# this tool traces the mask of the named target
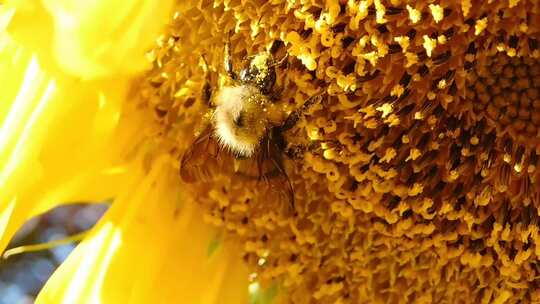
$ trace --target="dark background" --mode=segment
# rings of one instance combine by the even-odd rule
[[[0,304],[20,304],[33,303],[36,296],[46,281],[54,271],[75,247],[77,243],[71,243],[47,250],[36,252],[23,253],[4,259],[0,257]],[[99,204],[77,204],[61,206],[47,213],[30,220],[21,228],[13,239],[8,248],[41,243],[64,238],[86,230],[92,227],[107,209],[109,205],[105,203]]]

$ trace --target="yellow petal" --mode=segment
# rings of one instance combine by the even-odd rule
[[[137,2],[93,1],[91,5],[70,1],[47,1],[47,10],[40,1],[11,1],[0,11],[0,82],[2,86],[0,93],[0,210],[0,253],[14,233],[29,217],[65,202],[101,200],[113,197],[124,185],[126,153],[136,145],[141,133],[135,123],[119,125],[119,120],[133,120],[133,114],[126,110],[124,102],[130,79],[124,75],[141,70],[144,49],[153,41],[161,19],[150,16],[151,5],[136,6]],[[73,24],[80,32],[60,33],[62,29],[54,27],[72,17]],[[99,29],[90,30],[90,21],[101,20]],[[80,43],[82,48],[78,49],[68,43]],[[88,80],[99,75],[109,77]],[[81,77],[67,76],[66,71]],[[114,12],[113,17],[104,16],[109,12]],[[85,10],[89,15],[83,17]],[[55,47],[51,50],[52,41]]]
[[[131,75],[141,71],[149,65],[144,58],[144,54],[151,46],[167,21],[172,7],[173,0],[157,1],[131,0],[118,1],[36,0],[28,1],[11,1],[7,3],[17,7],[17,12],[8,30],[16,40],[21,42],[27,47],[39,52],[42,62],[54,61],[53,66],[47,68],[52,71],[57,65],[64,72],[85,79],[91,79],[121,74]]]
[[[190,202],[183,201],[177,176],[168,157],[164,157],[155,163],[147,176],[141,177],[144,173],[133,174],[132,185],[116,199],[111,208],[94,229],[89,237],[81,243],[53,275],[40,293],[36,303],[247,303],[248,290],[247,286],[248,272],[234,248],[220,242],[216,231],[202,222],[202,215],[197,206]]]
[[[0,252],[4,249],[9,239],[22,223],[31,216],[44,211],[61,202],[70,202],[80,200],[106,199],[112,197],[121,185],[125,172],[122,168],[120,157],[123,147],[111,144],[131,135],[117,128],[120,106],[128,84],[127,80],[112,80],[108,82],[81,82],[68,77],[53,77],[43,69],[35,55],[26,51],[4,36],[2,42],[8,41],[0,51],[0,83],[6,84],[0,92],[0,188],[0,216],[6,225],[0,225]]]
[[[159,34],[168,18],[172,7],[173,0],[157,1],[129,0],[88,1],[67,0],[27,0],[9,2],[18,8],[14,21],[9,28],[10,33],[27,46],[39,51],[43,58],[51,59],[65,72],[86,79],[91,79],[113,75],[126,74],[133,74],[139,72],[149,64],[144,59],[144,54]],[[51,58],[42,50],[51,47]]]

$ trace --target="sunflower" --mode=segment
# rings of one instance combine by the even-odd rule
[[[1,107],[0,162],[2,166],[0,224],[3,246],[25,220],[61,202],[115,198],[110,210],[48,282],[37,301],[95,302],[162,301],[246,303],[248,290],[267,289],[275,301],[301,303],[416,302],[514,303],[540,301],[538,243],[540,193],[537,168],[540,151],[540,4],[533,0],[485,1],[267,1],[182,1],[172,6],[141,1],[115,1],[81,6],[52,0],[17,3],[4,9],[1,72],[7,86]],[[302,106],[307,99],[323,91],[322,100],[306,111],[296,126],[285,135],[288,142],[305,148],[284,163],[295,195],[294,213],[284,211],[275,196],[262,194],[256,182],[222,173],[187,187],[178,177],[179,159],[194,141],[207,107],[203,99],[207,71],[214,89],[222,84],[223,47],[229,40],[234,63],[259,52],[272,50],[279,41],[288,64],[278,69],[277,85],[284,88],[277,104],[285,114]]]

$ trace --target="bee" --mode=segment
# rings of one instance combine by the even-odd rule
[[[278,107],[275,102],[281,92],[274,88],[276,81],[276,67],[281,66],[288,56],[276,62],[269,50],[249,57],[239,74],[235,72],[230,52],[230,42],[224,46],[224,67],[229,83],[213,92],[210,83],[207,61],[202,57],[203,65],[206,75],[206,82],[203,88],[203,98],[209,109],[205,116],[208,122],[182,157],[180,165],[180,176],[184,182],[189,183],[208,180],[218,172],[229,172],[237,177],[250,180],[265,181],[257,184],[258,193],[264,196],[271,195],[281,201],[288,200],[293,210],[295,205],[293,187],[284,167],[284,154],[293,158],[294,151],[298,154],[298,146],[288,150],[283,133],[293,128],[305,111],[322,98],[320,93],[309,98],[300,108],[293,111],[283,119],[284,115],[282,108]]]

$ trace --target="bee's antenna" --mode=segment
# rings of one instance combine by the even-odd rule
[[[227,36],[227,40],[226,44],[225,42],[223,63],[224,63],[225,70],[231,79],[236,80],[237,76],[234,70],[233,64],[230,47],[231,43],[230,39],[232,35],[232,31],[229,31]]]
[[[280,60],[276,61],[271,65],[269,66],[271,67],[280,66],[284,64],[288,58],[289,54],[287,52]]]
[[[211,102],[212,88],[211,90],[210,79],[210,75],[208,62],[203,54],[200,54],[200,61],[202,61],[202,66],[204,74],[205,80],[205,82],[203,88],[203,92],[202,94],[203,100],[208,107],[212,108],[213,106]]]

